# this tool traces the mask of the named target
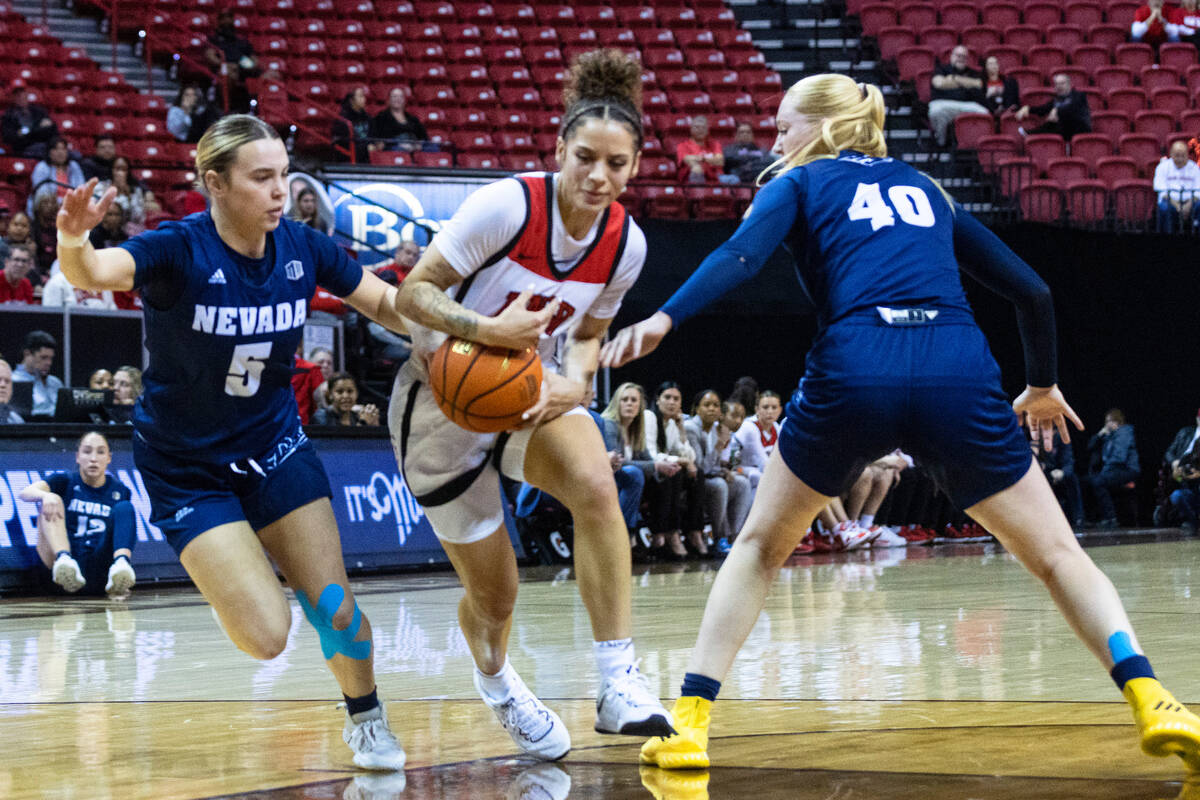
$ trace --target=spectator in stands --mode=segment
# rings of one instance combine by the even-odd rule
[[[1162,158],[1156,168],[1153,183],[1154,190],[1158,193],[1157,228],[1159,232],[1172,233],[1183,230],[1190,226],[1194,231],[1200,219],[1200,203],[1195,202],[1200,189],[1200,166],[1188,158],[1188,147],[1183,141],[1177,140],[1171,144],[1169,157]]]
[[[142,372],[139,368],[127,365],[118,368],[113,374],[114,404],[132,407],[143,392]]]
[[[938,145],[944,147],[948,144],[949,131],[956,116],[967,113],[987,113],[988,109],[983,104],[986,100],[983,75],[968,65],[969,52],[966,46],[958,45],[952,49],[949,62],[937,66],[931,80],[931,100],[927,113]]]
[[[405,334],[399,334],[372,320],[367,320],[367,332],[372,345],[371,355],[373,359],[391,362],[393,367],[408,359],[411,353],[412,345],[411,337]],[[385,270],[377,273],[380,279],[393,286],[398,286],[399,282],[395,272]]]
[[[1044,124],[1027,133],[1023,127],[1018,129],[1022,135],[1051,133],[1060,135],[1068,141],[1075,135],[1081,133],[1090,133],[1092,129],[1089,102],[1084,92],[1073,89],[1070,77],[1063,73],[1058,73],[1053,76],[1054,90],[1054,97],[1046,103],[1038,106],[1023,105],[1016,113],[1016,119],[1023,120],[1032,114],[1044,117]]]
[[[741,446],[743,470],[751,482],[752,488],[756,488],[768,460],[776,445],[781,427],[779,420],[782,413],[781,397],[775,392],[768,389],[758,395],[755,407],[756,413],[744,422],[735,435]]]
[[[290,382],[296,401],[299,415],[302,425],[310,424],[311,417],[315,409],[314,395],[316,390],[324,381],[321,369],[316,365],[301,358],[298,351],[294,356],[293,367],[293,372]],[[302,341],[298,348],[304,347]]]
[[[13,83],[10,98],[12,103],[0,119],[0,138],[9,154],[27,158],[41,158],[45,156],[49,140],[57,134],[57,127],[44,107],[30,102],[27,88],[22,80]]]
[[[184,85],[180,89],[174,104],[168,107],[166,125],[168,131],[177,141],[184,142],[194,141],[199,137],[193,138],[192,129],[194,118],[201,105],[202,94],[199,88],[193,85]]]
[[[12,397],[13,372],[7,361],[0,359],[0,425],[11,424],[20,424],[25,421],[21,416],[10,404]]]
[[[320,214],[315,193],[310,188],[303,188],[296,196],[292,207],[289,212],[289,217],[300,223],[329,234],[331,229],[322,218]]]
[[[58,389],[63,388],[62,381],[50,373],[58,345],[54,337],[45,331],[35,330],[27,334],[24,340],[22,350],[22,361],[13,372],[13,382],[29,382],[33,384],[33,416],[52,416],[56,405]]]
[[[54,307],[75,306],[113,310],[117,308],[111,291],[86,291],[72,286],[56,260],[52,266],[50,277],[43,288],[42,305],[46,307]]]
[[[990,56],[985,60],[984,71],[985,94],[986,100],[985,104],[994,115],[999,115],[1007,111],[1017,111],[1020,105],[1019,94],[1019,88],[1016,80],[1010,76],[1006,76],[1001,73],[999,59],[994,56]]]
[[[1182,0],[1181,5],[1170,12],[1167,28],[1169,35],[1174,33],[1174,40],[1200,46],[1200,10],[1198,10],[1198,0]]]
[[[376,265],[374,269],[377,275],[387,271],[395,274],[398,283],[404,280],[420,258],[422,251],[421,247],[414,241],[410,239],[403,239],[395,250],[393,259]]]
[[[32,211],[37,199],[48,194],[59,200],[71,189],[86,183],[80,163],[71,159],[67,141],[55,135],[48,142],[48,147],[45,158],[36,164],[32,172],[31,180],[33,189],[27,203],[27,210]]]
[[[739,403],[745,408],[756,408],[758,393],[758,384],[756,379],[748,375],[739,377],[735,382],[726,400]]]
[[[125,214],[124,224],[126,235],[133,236],[145,230],[145,221],[148,215],[157,213],[161,210],[153,193],[144,188],[134,176],[131,162],[123,156],[118,156],[113,160],[111,181],[97,183],[95,193],[99,199],[111,185],[117,190],[113,205],[120,206]]]
[[[1182,526],[1188,533],[1195,534],[1200,517],[1200,453],[1196,449],[1197,440],[1200,439],[1200,411],[1197,411],[1196,425],[1190,425],[1180,429],[1165,453],[1164,460],[1170,472],[1172,480],[1180,485],[1170,493],[1170,502],[1182,519]]]
[[[16,245],[11,248],[8,256],[5,260],[3,270],[0,270],[0,303],[13,303],[34,304],[33,286],[27,276],[33,267],[34,261],[32,249],[25,245]]]
[[[1168,12],[1164,10],[1164,0],[1147,0],[1146,4],[1136,10],[1131,27],[1130,37],[1132,42],[1140,42],[1148,44],[1156,48],[1163,43],[1177,40],[1177,30],[1168,22]]]
[[[365,164],[369,162],[369,150],[378,149],[378,145],[371,141],[371,116],[366,112],[367,98],[367,90],[365,86],[359,86],[347,94],[343,100],[340,110],[340,118],[334,120],[332,127],[333,144],[353,151],[355,163]],[[339,151],[336,155],[341,161],[343,154]]]
[[[44,284],[49,275],[51,267],[57,256],[57,236],[56,219],[60,202],[58,196],[52,193],[45,193],[38,197],[34,205],[31,229],[31,235],[34,251],[35,267],[29,276],[35,288]]]
[[[111,181],[113,165],[116,154],[115,140],[113,136],[105,133],[95,137],[93,155],[83,159],[80,163],[85,180],[89,180],[94,177],[102,181]]]
[[[232,113],[249,111],[250,95],[246,85],[246,79],[257,74],[257,61],[252,47],[248,40],[238,35],[235,27],[233,10],[226,8],[218,13],[216,30],[208,37],[209,46],[205,52],[205,58],[213,69],[228,78],[225,87],[228,91],[228,111]]]
[[[722,423],[722,407],[719,395],[714,390],[704,390],[697,395],[693,404],[693,415],[685,422],[689,443],[697,456],[700,471],[705,480],[704,503],[712,525],[718,553],[728,553],[738,529],[732,522],[744,521],[750,505],[751,489],[749,479],[721,466],[720,455],[727,447],[734,432]]]
[[[663,508],[668,521],[663,530],[679,529],[684,531],[685,545],[702,558],[709,555],[708,543],[704,535],[704,507],[703,503],[704,477],[699,473],[696,454],[689,443],[682,406],[682,392],[675,381],[664,381],[657,389],[655,411],[645,413],[647,448],[655,460],[675,460],[681,467],[680,475],[681,493],[665,499],[674,503],[674,507]]]
[[[10,246],[24,244],[32,247],[34,243],[31,234],[31,223],[30,216],[23,211],[17,210],[10,219],[4,241]]]
[[[111,372],[104,368],[99,368],[93,372],[88,381],[88,388],[94,390],[113,390],[113,376]]]
[[[1114,407],[1106,413],[1104,427],[1089,440],[1089,473],[1085,480],[1097,502],[1099,515],[1098,528],[1117,528],[1116,513],[1110,491],[1135,481],[1140,474],[1140,468],[1133,426],[1126,423],[1123,411]]]
[[[754,141],[754,128],[747,121],[738,124],[733,142],[723,149],[724,169],[727,174],[735,176],[740,183],[755,183],[762,172],[773,163],[774,159],[771,155],[769,149],[764,148]]]
[[[709,137],[709,125],[705,115],[697,115],[690,119],[690,138],[677,145],[676,157],[679,181],[687,183],[716,183],[722,176],[721,171],[724,165],[724,157],[720,147]],[[724,182],[737,182],[736,176],[724,176],[733,180]]]
[[[334,359],[332,351],[324,347],[315,347],[309,352],[307,360],[315,365],[320,369],[322,376],[322,381],[313,393],[314,408],[328,408],[326,394],[328,386],[328,381],[334,372]]]
[[[359,391],[355,380],[349,373],[339,372],[330,377],[328,383],[329,409],[319,409],[313,413],[312,423],[318,425],[348,426],[379,425],[379,409],[373,404],[359,405],[358,400]]]
[[[100,225],[93,229],[89,237],[94,248],[99,249],[111,246],[116,246],[126,241],[129,237],[125,229],[126,218],[125,209],[114,202],[105,213]]]
[[[387,106],[372,118],[369,133],[377,147],[387,151],[406,150],[419,150],[429,137],[422,121],[406,109],[406,97],[402,88],[394,88],[389,92]]]
[[[1086,521],[1083,511],[1081,488],[1075,469],[1074,454],[1069,444],[1063,443],[1056,431],[1053,436],[1051,451],[1044,451],[1035,439],[1030,445],[1043,473],[1053,489],[1066,516],[1076,528],[1083,527]]]

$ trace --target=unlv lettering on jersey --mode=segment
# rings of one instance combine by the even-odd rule
[[[575,308],[564,300],[560,304],[558,309],[546,327],[545,332],[548,336],[553,336],[557,328],[574,314]],[[542,295],[532,295],[526,307],[528,311],[536,312],[541,310],[555,298],[550,296]],[[493,316],[497,316],[519,296],[520,292],[510,291],[507,295],[503,303]]]

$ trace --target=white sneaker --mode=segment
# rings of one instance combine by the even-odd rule
[[[383,703],[376,708],[358,715],[360,719],[356,722],[348,713],[343,730],[343,739],[354,753],[353,760],[357,766],[371,770],[391,771],[402,770],[406,760],[406,755],[399,742],[390,729]]]
[[[636,735],[646,737],[675,735],[671,715],[662,705],[650,688],[648,681],[634,663],[618,676],[606,678],[602,683],[597,699],[597,717],[594,729],[601,733]]]
[[[571,786],[571,778],[563,769],[551,764],[539,764],[521,773],[509,788],[506,794],[507,800],[564,800],[568,798]]]
[[[887,526],[879,526],[880,530],[878,535],[871,544],[872,547],[878,548],[907,547],[908,541],[897,533],[895,529]]]
[[[69,555],[64,553],[57,558],[52,569],[52,578],[54,582],[62,587],[66,592],[73,593],[83,588],[86,582],[77,562]]]
[[[136,582],[136,575],[128,559],[124,557],[119,557],[111,565],[108,574],[108,578],[105,589],[106,593],[111,596],[123,599],[129,592]]]
[[[477,668],[474,672],[475,685],[482,699],[495,713],[498,719],[513,740],[524,752],[542,760],[551,761],[562,759],[571,749],[570,736],[559,716],[545,706],[528,688],[510,664],[510,695],[505,699],[498,702],[485,692],[480,682],[480,673]]]
[[[857,522],[848,520],[837,524],[832,531],[835,542],[839,544],[841,549],[847,551],[856,549],[866,546],[875,537],[871,532],[858,526]]]

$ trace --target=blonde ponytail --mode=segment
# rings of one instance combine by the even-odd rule
[[[820,124],[819,136],[792,152],[784,154],[769,170],[783,164],[783,171],[823,158],[834,158],[841,150],[852,150],[876,157],[887,156],[887,148],[883,130],[886,111],[882,93],[875,85],[857,83],[847,76],[835,74],[818,74],[803,79],[790,87],[781,102],[781,109],[791,109]]]

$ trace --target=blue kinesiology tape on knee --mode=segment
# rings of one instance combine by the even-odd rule
[[[1127,632],[1123,631],[1117,631],[1110,636],[1108,640],[1108,647],[1114,664],[1118,664],[1128,658],[1138,655],[1137,651],[1133,647],[1131,638]]]
[[[317,631],[320,640],[323,656],[327,660],[340,653],[353,660],[365,660],[371,655],[372,640],[355,641],[362,623],[361,611],[355,601],[353,618],[346,628],[339,630],[333,628],[332,620],[345,598],[345,592],[340,585],[330,584],[322,592],[314,609],[305,591],[297,590],[296,596],[306,617]]]

